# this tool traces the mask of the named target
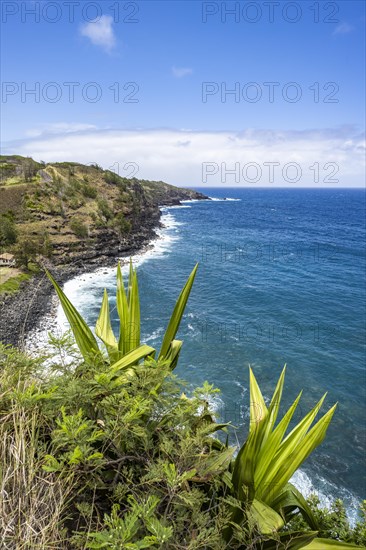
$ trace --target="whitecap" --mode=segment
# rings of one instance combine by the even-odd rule
[[[181,200],[180,202],[183,204],[189,203],[204,202],[208,202],[212,200],[211,198],[206,198],[208,199],[191,199]]]
[[[210,200],[214,202],[240,202],[241,200],[242,199],[236,198],[222,198],[210,197]]]
[[[142,340],[144,342],[151,342],[157,340],[162,335],[164,331],[164,327],[160,327],[154,331],[149,335],[147,337],[143,337]]]
[[[318,495],[321,507],[330,508],[331,503],[338,498],[342,500],[345,506],[347,515],[351,525],[354,526],[358,518],[359,500],[347,489],[343,487],[340,487],[320,476],[314,476],[313,480],[304,470],[300,469],[295,472],[290,481],[307,499],[312,494]]]
[[[177,209],[184,209],[191,208],[191,206],[183,204],[179,205],[163,206],[159,209],[163,212],[168,211],[166,210]]]

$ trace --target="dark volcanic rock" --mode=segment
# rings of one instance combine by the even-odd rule
[[[24,282],[19,291],[15,294],[0,296],[0,342],[16,346],[23,347],[27,334],[38,326],[43,317],[51,310],[52,304],[51,298],[54,294],[53,286],[43,272],[35,276],[29,281]],[[74,277],[83,273],[90,272],[101,267],[116,266],[119,258],[130,257],[143,249],[156,235],[154,228],[161,224],[157,222],[149,227],[144,227],[137,233],[133,233],[126,242],[112,243],[106,239],[102,239],[93,250],[88,249],[83,253],[78,253],[74,257],[70,255],[68,265],[47,265],[58,283],[62,284]]]

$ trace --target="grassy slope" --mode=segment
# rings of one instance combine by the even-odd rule
[[[10,211],[15,214],[19,232],[31,237],[48,234],[53,252],[53,260],[57,263],[62,263],[72,256],[76,256],[102,240],[107,242],[128,241],[131,236],[159,217],[157,204],[177,202],[179,198],[188,198],[195,196],[193,191],[179,189],[164,183],[122,178],[97,166],[86,166],[78,163],[66,162],[43,165],[19,156],[2,156],[0,160],[0,215]]]
[[[14,156],[0,156],[0,216],[11,213],[14,217],[19,240],[23,239],[27,248],[29,242],[47,238],[47,248],[50,252],[52,263],[66,265],[76,260],[86,262],[93,261],[104,254],[115,257],[118,253],[138,248],[152,236],[152,228],[157,225],[160,215],[158,206],[164,204],[178,204],[179,200],[193,198],[206,198],[192,190],[178,188],[163,182],[123,178],[109,171],[105,171],[96,165],[88,166],[73,162],[51,163],[39,163],[29,158]],[[20,283],[27,278],[16,273],[11,280],[0,281],[0,294],[17,291]],[[12,248],[8,246],[0,250],[12,252]]]

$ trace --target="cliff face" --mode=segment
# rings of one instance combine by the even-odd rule
[[[182,200],[208,200],[207,196],[192,189],[180,188],[173,186],[161,181],[157,182],[155,181],[141,180],[141,181],[145,194],[152,203],[160,206],[165,205],[169,206],[174,205],[179,205]]]
[[[137,250],[154,236],[154,230],[159,224],[160,213],[159,206],[180,204],[180,200],[193,199],[206,199],[207,197],[192,190],[178,188],[162,182],[123,178],[112,172],[103,170],[97,165],[88,166],[70,162],[43,164],[18,156],[0,157],[0,215],[12,215],[15,221],[19,239],[26,238],[32,241],[39,241],[43,254],[48,255],[54,265],[68,265],[78,260],[90,264],[101,264],[104,258],[114,258]]]
[[[0,251],[17,249],[17,256],[25,258],[25,263],[35,255],[50,267],[57,280],[61,283],[76,275],[97,267],[115,265],[117,257],[129,256],[138,251],[155,236],[155,230],[160,224],[160,213],[159,206],[179,204],[179,200],[194,199],[206,199],[207,197],[192,190],[177,188],[162,182],[122,178],[112,172],[102,170],[98,165],[90,166],[70,162],[47,164],[37,163],[31,159],[17,156],[4,157],[0,158]],[[27,333],[35,328],[51,307],[52,286],[42,271],[23,284],[16,294],[0,294],[0,342],[21,346]],[[5,243],[11,233],[14,241]],[[15,232],[18,238],[14,243]]]

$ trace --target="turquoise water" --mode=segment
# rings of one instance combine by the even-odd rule
[[[328,390],[325,409],[338,400],[339,406],[325,441],[307,461],[295,481],[305,492],[312,486],[324,497],[342,495],[351,511],[357,501],[365,497],[365,265],[365,193],[361,190],[311,190],[225,189],[204,189],[211,197],[236,197],[237,201],[187,202],[184,207],[162,209],[166,226],[162,238],[148,255],[137,260],[142,307],[143,335],[146,342],[158,347],[176,298],[187,276],[198,260],[200,267],[179,335],[185,341],[177,373],[193,386],[209,380],[222,390],[214,404],[218,415],[236,425],[239,441],[244,440],[247,429],[249,396],[248,387],[248,364],[252,366],[265,396],[269,398],[284,363],[288,365],[284,406],[291,404],[300,389],[304,389],[297,420]],[[95,324],[103,285],[114,295],[114,274],[107,270],[96,276],[87,278],[80,287],[69,285],[69,294],[91,324]]]

